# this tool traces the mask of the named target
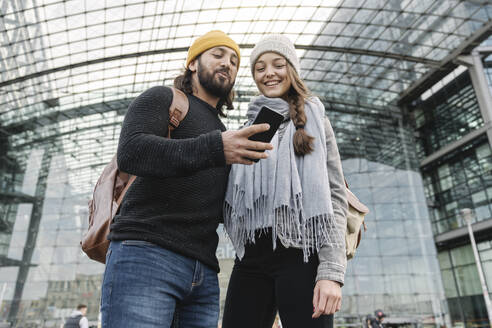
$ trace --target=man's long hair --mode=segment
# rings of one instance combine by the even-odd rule
[[[177,76],[174,80],[174,87],[188,94],[193,94],[193,90],[192,71],[187,67],[183,74]],[[227,96],[220,98],[218,102],[216,108],[222,118],[227,116],[223,110],[223,108],[225,105],[227,110],[232,110],[233,108],[234,91],[235,90],[231,89]],[[194,59],[199,61],[200,56],[199,56]]]

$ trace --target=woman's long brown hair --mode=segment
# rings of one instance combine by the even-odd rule
[[[289,104],[290,109],[289,111],[291,120],[296,128],[293,138],[293,142],[295,154],[299,156],[303,156],[312,152],[313,150],[313,143],[314,137],[308,135],[304,128],[307,120],[304,108],[305,100],[311,96],[311,93],[296,71],[288,61],[287,64],[287,73],[291,81],[291,86],[287,94],[286,100]]]

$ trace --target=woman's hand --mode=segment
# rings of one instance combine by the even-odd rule
[[[332,314],[340,310],[342,297],[341,288],[339,283],[334,281],[328,280],[319,280],[316,284],[314,289],[313,302],[313,312],[312,318],[318,318],[320,315],[327,314],[325,315]]]

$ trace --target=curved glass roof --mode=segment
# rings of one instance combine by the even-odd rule
[[[164,83],[170,85],[183,68],[187,48],[195,38],[212,29],[224,30],[242,47],[241,67],[236,82],[237,99],[236,108],[228,118],[230,127],[237,126],[244,116],[247,102],[257,89],[250,76],[248,57],[254,44],[266,33],[284,33],[295,43],[301,60],[301,74],[312,90],[325,101],[372,114],[398,112],[397,101],[425,79],[453,65],[452,59],[484,39],[492,29],[492,2],[483,0],[458,1],[454,0],[418,1],[404,0],[314,0],[170,1],[94,1],[26,0],[22,1],[3,1],[0,6],[0,131],[8,136],[11,151],[19,151],[47,143],[66,154],[66,161],[75,185],[80,181],[84,182],[83,190],[92,184],[100,171],[100,165],[106,163],[113,154],[122,118],[131,99],[150,86]]]

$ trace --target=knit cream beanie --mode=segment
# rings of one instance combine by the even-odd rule
[[[296,54],[295,48],[292,42],[286,37],[282,35],[278,34],[274,34],[265,37],[256,44],[251,53],[250,58],[250,66],[252,74],[254,75],[254,66],[259,57],[263,54],[267,52],[274,52],[284,56],[293,67],[300,76],[300,67],[299,60]]]

